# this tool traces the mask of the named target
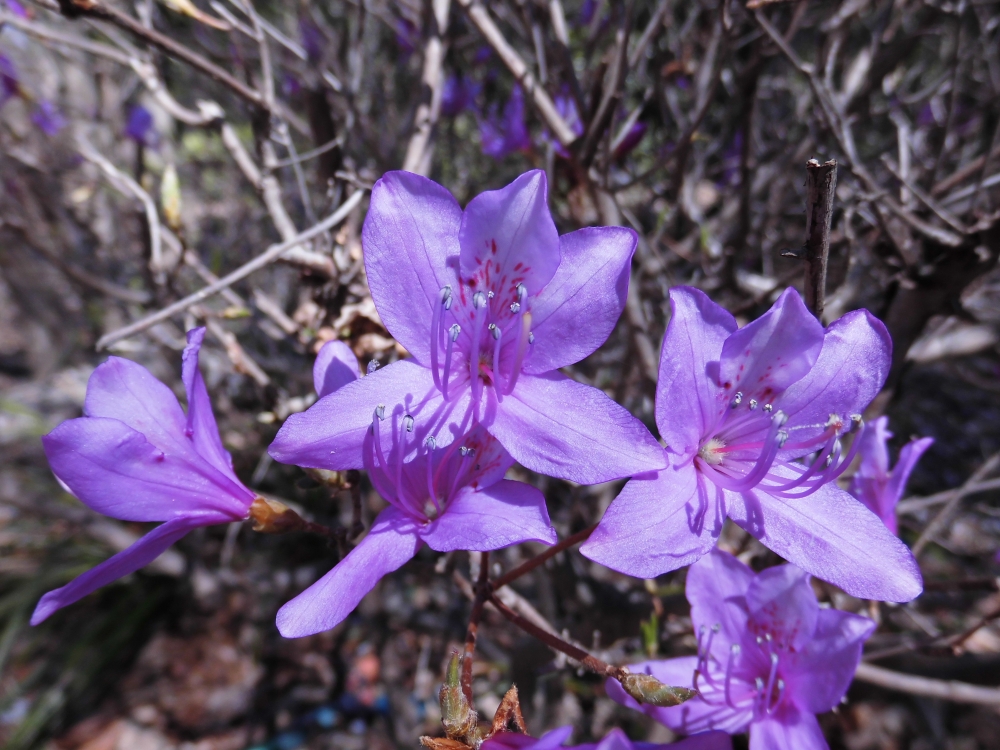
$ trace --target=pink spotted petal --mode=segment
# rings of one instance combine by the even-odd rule
[[[719,626],[712,638],[712,651],[727,654],[732,644],[740,644],[742,635],[747,630],[748,616],[746,597],[747,591],[755,577],[753,571],[732,555],[713,548],[690,568],[687,575],[686,596],[691,605],[691,616],[696,633],[705,627],[705,638],[714,626]]]
[[[756,576],[747,590],[746,603],[750,615],[749,626],[751,632],[758,637],[770,636],[780,649],[800,651],[813,637],[819,612],[818,602],[809,582],[809,575],[793,565],[781,565],[766,569]]]

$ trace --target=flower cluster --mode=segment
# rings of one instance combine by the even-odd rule
[[[559,372],[593,353],[610,335],[625,305],[636,233],[620,227],[587,228],[560,236],[549,212],[545,174],[534,170],[462,207],[444,187],[414,174],[390,171],[375,184],[362,234],[368,285],[383,324],[410,356],[361,376],[357,359],[345,342],[330,342],[318,353],[313,374],[318,401],[285,421],[268,452],[278,461],[328,472],[362,469],[386,504],[361,542],[328,573],[278,611],[277,628],[286,637],[306,636],[338,626],[382,577],[408,562],[424,544],[437,551],[488,551],[523,542],[556,543],[543,495],[532,485],[504,478],[515,461],[535,472],[584,484],[631,478],[581,551],[591,560],[643,579],[691,564],[687,591],[698,638],[698,655],[637,666],[660,680],[697,691],[697,697],[673,708],[641,707],[614,681],[608,694],[693,737],[672,748],[729,748],[728,734],[751,730],[751,747],[824,748],[815,715],[834,707],[846,691],[873,623],[856,615],[820,608],[808,582],[813,574],[860,598],[904,602],[921,593],[920,568],[890,522],[906,477],[928,441],[908,444],[890,475],[884,419],[865,427],[860,416],[884,384],[892,346],[883,325],[865,310],[849,313],[824,329],[792,289],[783,293],[765,315],[743,327],[699,290],[677,286],[670,293],[672,315],[663,342],[654,410],[663,447],[641,422],[602,391]],[[42,598],[31,622],[148,563],[194,527],[249,519],[271,530],[303,527],[304,522],[286,507],[257,496],[238,479],[220,439],[197,360],[205,329],[189,331],[182,367],[187,414],[169,389],[138,364],[114,357],[96,369],[90,381],[83,417],[65,422],[43,439],[52,470],[68,490],[94,510],[122,520],[164,522],[132,547]],[[790,562],[757,574],[715,546],[727,517]],[[538,739],[501,732],[490,737],[482,748],[556,748],[569,737],[563,729]],[[595,750],[665,747],[633,743],[616,729]],[[144,139],[152,124],[138,109],[130,123],[130,137]],[[851,496],[835,483],[861,454]]]

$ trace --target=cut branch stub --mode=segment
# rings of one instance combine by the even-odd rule
[[[822,319],[824,304],[833,202],[837,181],[837,163],[834,159],[822,164],[811,158],[807,163],[807,220],[804,259],[807,263],[805,283],[805,302],[810,311],[818,318]]]

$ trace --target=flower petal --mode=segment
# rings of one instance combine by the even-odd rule
[[[440,290],[447,285],[457,286],[457,268],[462,211],[458,203],[448,190],[425,177],[401,171],[386,172],[373,188],[368,212],[362,230],[365,264],[369,287],[378,312],[388,331],[421,363],[429,363],[434,305],[440,304]]]
[[[778,396],[808,373],[818,358],[823,345],[823,327],[807,309],[795,289],[789,288],[782,294],[769,311],[728,338],[723,347],[720,363],[720,383],[729,398],[740,391],[745,401],[753,398],[764,404],[773,403]],[[729,406],[727,402],[720,405],[719,415]]]
[[[717,731],[707,731],[668,745],[673,750],[732,750],[732,740],[727,732]],[[636,750],[653,750],[654,746],[648,746],[644,748],[641,744],[636,746]],[[665,750],[668,746],[660,746]]]
[[[888,429],[888,416],[882,416],[867,424],[858,438],[861,442],[859,451],[860,461],[855,477],[863,477],[884,480],[888,477],[890,468],[887,442],[894,436]]]
[[[500,190],[483,192],[471,200],[462,217],[460,234],[462,278],[469,282],[476,280],[476,286],[505,294],[519,283],[525,284],[530,295],[537,294],[552,278],[560,262],[559,236],[548,208],[545,171],[534,170],[524,174]]]
[[[155,528],[126,549],[81,575],[62,587],[48,592],[40,600],[31,617],[31,625],[38,625],[59,609],[77,601],[93,591],[137,570],[151,562],[191,530],[199,526],[226,522],[232,519],[214,514],[203,514],[175,518]]]
[[[750,750],[830,750],[814,714],[797,712],[793,709],[786,709],[773,716],[753,723],[750,728]]]
[[[497,405],[495,419],[488,429],[522,465],[537,472],[583,484],[593,484],[661,468],[666,465],[665,452],[640,421],[598,389],[574,381],[557,371],[540,376],[522,375],[513,393]]]
[[[670,468],[632,478],[609,507],[597,528],[581,549],[582,554],[592,560],[619,572],[642,578],[652,578],[695,562],[709,551],[715,544],[726,516],[721,492],[709,483],[699,482],[697,473],[689,463],[681,469]]]
[[[224,515],[226,521],[238,520],[246,516],[253,494],[195,457],[193,464],[188,456],[154,446],[140,433],[115,418],[84,417],[64,422],[41,439],[52,470],[74,495],[95,511],[116,518],[133,521],[165,521],[196,512],[209,511]]]
[[[671,317],[662,343],[656,398],[656,419],[660,434],[670,450],[685,456],[695,454],[715,420],[721,405],[725,405],[732,396],[720,388],[711,370],[717,367],[726,339],[737,330],[737,323],[730,313],[710,300],[702,291],[688,287],[676,287],[670,290]]]
[[[799,651],[812,640],[819,612],[819,604],[809,582],[809,575],[795,566],[786,564],[765,569],[754,578],[746,592],[746,603],[750,616],[750,629],[758,638],[770,634],[779,649]]]
[[[685,734],[695,734],[711,730],[719,730],[733,734],[743,732],[754,715],[749,709],[733,709],[721,701],[719,705],[707,703],[699,695],[678,706],[664,708],[638,703],[625,692],[618,681],[610,678],[605,683],[605,689],[608,696],[617,702],[632,709],[639,710],[673,730]],[[699,660],[695,655],[664,660],[643,662],[629,665],[631,673],[647,673],[667,685],[693,688],[693,677]]]
[[[746,600],[747,591],[755,577],[753,571],[732,555],[714,548],[688,569],[685,595],[691,604],[691,617],[697,635],[702,627],[710,629],[717,624],[721,627],[712,637],[713,650],[717,653],[728,653],[732,644],[740,644],[747,627],[748,614]]]
[[[286,638],[303,637],[331,629],[346,618],[385,575],[396,570],[415,556],[422,543],[416,533],[416,525],[399,511],[391,507],[382,511],[363,540],[327,574],[296,597],[281,607],[276,618],[278,630]]]
[[[313,370],[314,387],[319,399],[360,378],[360,370],[357,358],[348,345],[341,341],[333,340],[325,343],[317,355]]]
[[[564,742],[568,740],[572,733],[573,726],[565,726],[549,731],[538,739],[523,734],[511,732],[499,732],[493,735],[482,744],[480,750],[553,750],[563,746]]]
[[[890,366],[892,346],[891,340],[883,324],[864,309],[845,314],[826,330],[818,359],[807,375],[789,387],[779,402],[780,407],[789,417],[789,425],[817,425],[816,434],[821,432],[831,413],[843,416],[863,412],[884,384]],[[797,432],[796,440],[805,440],[807,433]]]
[[[434,434],[439,449],[449,445],[457,434],[463,434],[469,427],[469,401],[468,388],[462,394],[452,394],[452,401],[445,402],[434,384],[430,370],[410,360],[403,360],[384,367],[324,397],[304,412],[290,416],[279,431],[269,449],[270,455],[280,462],[307,467],[340,470],[364,467],[362,452],[365,435],[371,427],[375,408],[380,405],[386,405],[386,415],[395,418],[404,410],[416,420],[415,434],[421,436],[414,444],[419,445],[425,435]]]
[[[866,617],[831,609],[819,610],[816,629],[812,638],[796,659],[793,670],[785,670],[784,675],[789,696],[802,711],[814,714],[822,713],[833,709],[838,705],[849,687],[861,658],[864,641],[875,631],[877,625]]]
[[[190,330],[187,334],[187,344],[182,356],[182,379],[186,390],[188,406],[187,421],[187,432],[196,452],[216,469],[233,482],[242,486],[232,469],[232,458],[223,446],[205,384],[199,368],[199,355],[206,329],[202,327]]]
[[[769,548],[800,568],[841,588],[850,595],[860,598],[897,602],[910,601],[922,592],[922,580],[919,568],[909,548],[887,530],[879,518],[847,493],[832,484],[826,484],[808,497],[796,500],[787,500],[768,495],[759,489],[741,494],[726,492],[729,517]]]
[[[503,480],[477,491],[467,487],[458,493],[441,515],[419,532],[420,538],[436,551],[444,552],[456,550],[484,551],[493,550],[528,541],[554,544],[557,540],[556,532],[551,525],[542,493],[534,487],[517,481]]]
[[[631,260],[637,241],[635,232],[621,227],[597,227],[582,229],[560,237],[561,261],[551,280],[532,302],[531,312],[534,343],[524,367],[525,372],[538,374],[576,363],[588,356],[604,343],[613,330],[624,307],[627,295]]]
[[[884,492],[883,505],[887,516],[894,520],[891,529],[895,534],[895,506],[901,498],[910,475],[916,464],[924,453],[934,442],[934,438],[920,438],[912,440],[901,448],[898,460],[892,472]]]
[[[112,357],[95,369],[88,382],[84,413],[89,417],[104,417],[118,420],[145,436],[152,444],[162,449],[172,446],[176,452],[194,455],[193,445],[186,435],[187,420],[173,392],[140,364],[118,357]]]

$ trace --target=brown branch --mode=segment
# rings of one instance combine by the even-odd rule
[[[600,140],[611,123],[614,113],[621,98],[621,91],[628,69],[628,44],[634,6],[634,2],[629,2],[620,27],[616,33],[616,48],[613,67],[608,77],[610,84],[606,90],[589,124],[580,147],[579,154],[581,166],[587,167],[592,163]]]
[[[414,118],[414,131],[409,141],[402,169],[426,176],[430,173],[431,157],[433,150],[432,138],[434,128],[439,118],[443,91],[442,65],[444,61],[446,50],[443,38],[447,29],[451,0],[432,0],[430,18],[431,30],[425,46],[421,86],[421,100]]]
[[[805,301],[808,308],[821,321],[825,302],[826,282],[830,243],[829,239],[837,177],[837,163],[834,159],[822,164],[811,158],[806,165],[807,204],[806,239],[804,250],[804,259],[807,263],[805,279]]]
[[[470,705],[473,703],[472,680],[473,657],[475,650],[479,624],[481,619],[485,602],[491,597],[491,589],[488,579],[489,552],[480,553],[478,581],[475,590],[475,597],[468,625],[462,662],[461,681],[462,691]]]
[[[508,584],[535,569],[559,553],[588,539],[596,528],[596,524],[579,531],[523,563],[492,582],[492,587],[494,591]]]

